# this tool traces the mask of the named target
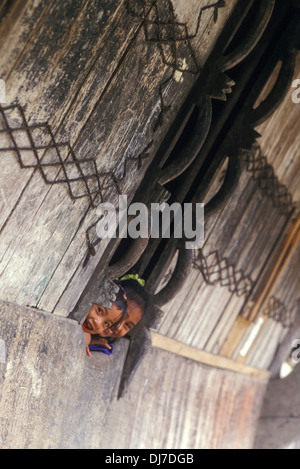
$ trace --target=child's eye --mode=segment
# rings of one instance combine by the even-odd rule
[[[109,327],[109,322],[105,321],[104,323],[105,327]]]

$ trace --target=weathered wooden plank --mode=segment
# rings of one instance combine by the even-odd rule
[[[65,2],[63,11],[61,2],[54,3],[51,10],[45,13],[35,29],[34,38],[24,50],[19,62],[7,81],[6,86],[8,104],[16,100],[26,108],[26,117],[29,123],[34,122],[41,123],[47,121],[52,127],[52,131],[61,124],[66,112],[76,97],[76,101],[67,120],[71,124],[63,126],[60,134],[55,136],[57,142],[75,141],[90,113],[100,98],[107,84],[117,68],[120,60],[139,25],[128,17],[124,4],[116,5],[112,20],[109,24],[110,31],[106,22],[101,20],[100,15],[105,16],[103,8],[98,8],[98,16],[92,15],[93,9],[97,7],[97,2],[84,3],[85,7],[81,9],[82,3],[77,1],[76,5],[71,2]],[[11,205],[12,209],[25,184],[26,179],[29,180],[32,170],[22,170],[15,165],[14,172],[19,174],[19,178],[22,183],[21,189],[16,185]],[[48,168],[44,171],[54,180],[57,173],[56,168]],[[49,143],[42,133],[39,137],[40,145]],[[54,159],[49,150],[44,157],[50,161]],[[64,47],[58,47],[59,40],[64,42]],[[90,16],[94,17],[95,25],[91,24]],[[56,30],[60,29],[60,36],[56,37]],[[25,15],[24,24],[28,24],[28,19]],[[114,3],[110,3],[111,13]],[[10,201],[6,196],[6,206]],[[121,39],[121,32],[126,40]],[[91,54],[86,53],[87,47]],[[124,28],[120,31],[120,24]],[[43,70],[47,70],[48,76]],[[36,13],[37,6],[33,11]],[[75,68],[74,62],[78,63]],[[13,29],[11,36],[15,33]],[[52,45],[50,49],[48,43]]]
[[[244,298],[239,298],[235,295],[229,292],[227,287],[218,285],[216,287],[207,285],[198,269],[193,269],[187,279],[184,287],[169,304],[164,307],[164,316],[158,330],[162,334],[178,339],[194,346],[208,351],[212,351],[212,347],[220,348],[230,329],[244,302]]]
[[[22,195],[24,188],[26,187],[27,181],[20,178],[18,163],[16,162],[16,158],[13,152],[5,152],[5,164],[1,167],[0,183],[0,214],[1,212],[0,220],[0,234],[12,211],[14,206],[18,203],[18,199],[23,196]],[[15,190],[17,186],[18,190]]]
[[[183,448],[251,448],[261,401],[267,381],[241,374],[207,366],[163,350],[153,348],[135,375],[131,387],[131,392],[123,399],[116,401],[107,414],[105,425],[107,429],[113,428],[118,421],[118,435],[114,432],[102,441],[103,447],[112,449],[118,446],[126,448]],[[136,423],[132,425],[126,416],[131,408],[131,420]]]
[[[202,349],[205,349],[205,345],[209,339],[224,313],[224,309],[228,302],[232,294],[226,287],[217,284],[213,286],[207,285],[206,287],[207,293],[204,297],[201,306],[201,317],[198,312],[198,317],[195,309],[196,315],[194,319],[194,329],[191,333],[191,337],[190,341],[191,345],[197,346]]]
[[[21,212],[25,214],[26,212],[27,214],[28,213],[28,209],[27,212],[25,211],[24,213],[23,206],[21,209]],[[48,188],[43,189],[46,191],[48,191]],[[60,198],[62,197],[58,197],[58,201]],[[2,244],[2,246],[6,245],[4,244],[6,243]],[[19,215],[18,218],[19,220]]]
[[[201,274],[197,276],[193,270],[187,279],[185,286],[172,302],[165,318],[163,320],[161,327],[159,331],[169,336],[179,338],[178,334],[180,334],[180,340],[189,341],[186,343],[191,343],[191,334],[195,333],[193,345],[201,348],[206,347],[208,342],[210,348],[217,340],[220,348],[226,335],[239,312],[241,307],[244,302],[244,298],[234,298],[230,304],[231,298],[236,296],[229,293],[228,288],[224,287],[214,287],[206,285]],[[198,331],[200,322],[204,328],[206,328],[208,321],[210,329]],[[186,318],[189,318],[188,322],[191,326],[186,326]],[[215,295],[218,288],[219,294]],[[220,334],[223,338],[220,342]],[[215,231],[220,232],[216,227]],[[193,311],[195,316],[193,319]]]
[[[297,224],[294,224],[287,238],[281,254],[278,259],[272,274],[268,280],[264,293],[265,297],[264,302],[259,296],[259,300],[254,309],[260,314],[263,310],[263,316],[257,316],[256,323],[264,319],[262,327],[257,329],[257,333],[253,338],[250,348],[243,350],[248,339],[252,332],[257,327],[254,325],[249,327],[243,339],[235,352],[236,359],[241,362],[245,362],[256,367],[267,369],[271,363],[277,348],[287,334],[289,321],[292,321],[293,316],[296,312],[300,284],[299,271],[299,258],[300,248],[299,243],[291,248],[289,255],[285,258],[287,247],[292,245],[298,229]],[[272,310],[270,311],[271,317],[265,317],[267,303],[273,298],[279,300],[282,305],[282,312],[283,316],[278,317],[276,321],[272,318]]]
[[[266,349],[262,351],[260,359],[258,361],[259,364],[261,369],[269,370],[272,362],[276,353],[277,348],[280,343],[280,339],[284,330],[284,329],[280,323],[276,323],[275,327],[270,336],[270,340]]]
[[[47,11],[51,5],[51,1],[43,0],[36,0],[33,2],[29,0],[15,0],[6,13],[0,24],[0,72],[1,78],[7,80],[11,71],[12,71],[22,51],[30,39],[34,34],[37,23]]]
[[[212,250],[222,247],[224,242],[231,238],[240,221],[241,214],[248,205],[249,201],[253,198],[254,186],[251,182],[249,174],[244,170],[241,175],[235,192],[236,196],[230,199],[222,211],[212,229],[208,233],[206,230],[206,237],[203,251],[205,255],[209,254]]]
[[[265,215],[265,201],[263,196],[254,186],[254,192],[251,198],[243,208],[240,213],[240,218],[235,230],[228,238],[228,241],[222,250],[224,256],[229,258],[229,259],[237,268],[244,266],[243,259],[248,257],[252,247],[256,243],[265,221],[264,215]],[[230,219],[228,223],[230,226]]]
[[[165,313],[161,324],[158,330],[160,333],[171,336],[170,328],[174,328],[178,326],[184,319],[188,313],[189,309],[193,302],[197,293],[201,288],[201,282],[199,282],[199,272],[193,269],[188,277],[184,286],[171,302],[167,305],[163,309]]]
[[[246,330],[244,335],[236,348],[232,357],[235,360],[241,363],[245,363],[247,355],[249,351],[257,339],[262,328],[267,319],[266,315],[260,315],[255,322],[252,322]]]
[[[219,355],[214,355],[181,342],[155,332],[151,331],[152,342],[153,346],[176,354],[189,359],[211,366],[253,376],[267,380],[270,375],[269,372],[262,372],[262,371],[239,363]]]
[[[240,185],[237,189],[233,198],[237,206],[234,205],[234,201],[227,206],[223,216],[219,218],[219,222],[215,225],[212,234],[206,241],[204,252],[208,253],[208,249],[213,250],[213,246],[218,249],[222,256],[228,258],[229,262],[241,269],[247,274],[250,274],[254,281],[256,279],[275,241],[285,222],[285,218],[278,209],[273,207],[273,202],[257,187],[257,183],[248,175],[248,183],[245,190],[240,193]],[[265,216],[266,212],[270,214],[266,220]],[[247,177],[245,172],[243,177]],[[231,207],[235,209],[232,212]]]
[[[265,298],[263,302],[259,299],[258,303],[255,306],[255,311],[262,311],[266,314],[267,310],[265,307],[271,298],[279,299],[282,304],[282,308],[287,308],[280,322],[275,321],[272,317],[266,319],[265,315],[261,316],[257,316],[256,323],[249,327],[236,350],[234,355],[238,361],[247,363],[260,368],[267,369],[272,361],[278,345],[280,344],[287,333],[288,329],[285,323],[288,319],[292,320],[293,315],[296,311],[296,307],[299,296],[299,287],[300,283],[299,272],[299,256],[300,248],[298,243],[297,248],[291,249],[292,255],[288,255],[288,262],[285,258],[286,247],[284,248],[279,258],[277,263],[280,267],[280,274],[275,267],[266,286]],[[289,246],[297,230],[295,223],[287,239],[285,246]],[[256,328],[258,332],[253,336],[252,343],[249,342],[250,349],[245,349],[245,345],[249,338]],[[260,320],[264,320],[262,327],[257,329]],[[272,287],[268,284],[273,282]]]
[[[286,264],[282,266],[282,271],[277,280],[274,284],[270,294],[270,296],[276,296],[282,299],[287,305],[291,305],[299,297],[300,285],[300,277],[299,273],[300,257],[300,249],[299,234],[298,237],[298,242],[295,238],[290,248],[291,252],[286,261]]]
[[[3,0],[0,6],[0,23],[7,14],[9,10],[9,8],[14,7],[14,5],[16,2],[16,0],[14,2],[14,0],[9,2],[8,0]]]
[[[244,298],[238,298],[234,295],[228,300],[227,293],[220,291],[220,296],[216,295],[216,286],[213,290],[214,294],[209,296],[204,292],[208,287],[200,286],[203,281],[200,277],[196,277],[192,272],[186,283],[184,290],[172,303],[168,312],[168,317],[159,331],[169,336],[209,351],[213,348],[214,353],[221,353],[222,345],[244,303]],[[253,200],[253,192],[251,192],[249,200],[253,206],[249,208],[249,204],[245,204],[245,221],[241,220],[241,226],[236,225],[236,230],[241,230],[236,237],[238,242],[237,247],[242,244],[246,254],[240,253],[235,260],[238,261],[241,256],[244,261],[243,268],[247,262],[259,272],[273,245],[278,234],[274,227],[274,223],[278,222],[278,210],[274,208],[271,201],[265,197],[255,188],[254,194],[258,198]],[[238,340],[235,336],[235,345],[230,345],[233,353],[244,335],[240,334]],[[253,225],[254,236],[245,236],[245,224],[248,229]],[[271,213],[267,224],[264,224],[264,213]],[[231,251],[235,254],[235,250],[225,247],[225,254]],[[185,325],[184,318],[188,317],[190,326]],[[220,309],[220,305],[228,302],[228,306]],[[216,225],[213,233],[220,233],[221,229],[216,229]],[[232,235],[228,237],[230,246]],[[200,293],[198,298],[197,291],[200,287]],[[209,331],[207,327],[216,328]],[[218,347],[216,350],[215,341],[217,341]],[[241,240],[245,239],[244,246]],[[202,318],[205,310],[206,316]],[[243,317],[237,319],[243,321]],[[225,226],[226,217],[223,222]],[[219,318],[217,311],[219,307]],[[231,222],[230,217],[227,223]],[[165,327],[168,322],[169,326]]]
[[[178,310],[177,317],[173,319],[172,323],[168,331],[168,335],[173,338],[202,349],[224,309],[219,304],[226,304],[230,295],[227,289],[218,285],[212,286],[206,284],[203,281],[196,286],[196,293],[192,300],[191,304],[183,304],[182,308]]]
[[[262,229],[254,243],[250,248],[250,252],[246,258],[246,264],[242,264],[242,268],[247,270],[253,279],[257,279],[259,276],[266,262],[276,245],[278,239],[286,223],[286,216],[278,213],[278,210],[270,209],[264,213],[269,213],[265,223],[262,222]]]
[[[291,88],[278,108],[266,121],[258,126],[257,129],[262,136],[259,140],[263,152],[267,157],[268,161],[274,168],[275,172],[281,183],[287,186],[295,201],[299,203],[300,197],[299,181],[300,167],[299,150],[300,146],[299,125],[300,120],[299,105],[292,101],[292,94],[295,88]],[[297,51],[295,68],[293,80],[299,78],[300,72],[300,53]]]
[[[299,226],[300,220],[298,216],[298,219],[292,226],[286,240],[281,253],[275,264],[273,269],[268,278],[264,287],[251,311],[249,315],[249,319],[252,320],[254,319],[265,302],[268,295],[270,291],[276,282],[279,277],[280,273],[289,259],[290,255],[292,251],[290,251],[291,247],[295,248],[297,241],[299,230]]]
[[[77,271],[72,280],[72,287],[70,287],[69,291],[64,294],[61,299],[59,303],[58,308],[63,308],[70,311],[74,305],[74,295],[77,295],[78,289],[78,284],[82,285],[83,279],[79,277],[81,272],[77,270]],[[217,30],[215,24],[213,30],[206,30],[205,34],[210,35],[210,40],[215,39],[219,33],[229,13],[229,10],[224,11],[224,15],[220,19],[217,24]],[[178,88],[176,85],[176,93],[172,92],[171,86],[168,90],[171,96],[176,97],[176,105],[179,106],[179,99]],[[201,51],[203,57],[207,57],[208,53],[204,50]],[[233,3],[230,7],[230,11],[234,7]],[[186,76],[184,74],[184,78],[183,82],[187,80]],[[175,79],[177,85],[179,84]],[[180,84],[182,82],[179,80]],[[74,289],[72,288],[74,284]],[[169,102],[166,104],[170,104]]]
[[[22,271],[23,275],[27,278],[25,285],[25,287],[22,291],[18,296],[18,301],[22,302],[23,301],[29,301],[36,285],[36,282],[39,282],[37,290],[35,295],[33,295],[34,301],[37,301],[37,297],[44,292],[44,302],[38,305],[42,308],[49,310],[50,306],[47,306],[47,297],[51,304],[51,308],[53,308],[57,301],[61,296],[63,292],[63,286],[66,286],[70,280],[70,279],[74,278],[75,282],[75,286],[74,289],[76,289],[76,294],[78,294],[78,285],[83,286],[84,282],[82,278],[82,273],[79,269],[78,274],[74,277],[75,271],[77,266],[82,260],[82,253],[80,259],[74,259],[74,253],[78,254],[79,250],[78,245],[73,247],[70,242],[68,246],[65,237],[63,242],[60,248],[61,248],[60,255],[65,254],[67,251],[68,253],[67,257],[61,262],[61,259],[58,266],[57,260],[58,262],[59,256],[58,251],[56,251],[57,257],[51,256],[54,261],[51,268],[47,270],[46,275],[43,269],[47,268],[46,267],[46,262],[39,268],[39,259],[41,256],[43,249],[41,248],[33,254],[37,255],[36,256],[36,260],[34,264],[34,259],[31,260],[31,265],[24,266],[24,270]],[[101,105],[98,102],[96,108],[91,108],[93,113],[93,117],[89,120],[85,122],[84,130],[81,134],[77,139],[75,147],[78,154],[90,154],[90,152],[95,151],[95,140],[97,143],[97,138],[103,138],[105,144],[107,144],[106,151],[110,153],[111,148],[115,141],[112,136],[110,142],[109,144],[105,134],[104,137],[101,133],[103,130],[103,126],[101,129],[101,123],[99,128],[95,135],[95,121],[99,126],[99,118],[101,120],[101,115],[103,118],[103,113],[105,106],[102,107],[106,97],[108,107],[110,103],[106,95],[102,101]],[[57,77],[61,74],[63,75],[62,69],[59,64],[62,63],[63,65],[63,59],[67,58],[67,61],[75,55],[72,56],[72,50],[74,52],[70,45],[65,45],[63,52],[56,56],[52,56],[51,59],[52,60],[50,70],[52,74],[49,73],[48,83],[57,78],[55,75],[55,71],[57,71]],[[34,44],[29,46],[26,51],[26,55],[24,52],[22,59],[18,63],[18,70],[15,70],[14,75],[12,72],[11,76],[21,81],[21,77],[23,82],[24,87],[24,77],[21,76],[20,70],[22,70],[21,66],[27,56],[27,60],[30,56],[30,55],[34,56],[34,52],[33,52],[36,48],[38,43],[38,39],[35,39]],[[82,220],[84,213],[82,205],[79,208],[77,203],[78,210],[77,217],[74,210],[71,216],[71,211],[68,209],[62,216],[65,225],[61,224],[61,226],[71,226],[71,222],[72,216],[78,220]],[[42,97],[39,105],[39,109],[40,115],[47,115],[47,108],[45,105],[46,99],[50,92],[43,87],[42,86],[40,93]],[[61,109],[66,106],[66,103],[70,102],[70,95],[75,92],[73,87],[72,89],[68,90],[68,96],[62,101],[58,100],[60,99],[53,98],[52,102],[55,104],[55,109]],[[45,209],[47,205],[50,206],[50,198],[52,204],[56,205],[61,198],[61,194],[54,196],[51,188],[51,190],[46,194],[45,202],[48,198],[49,202],[45,205]],[[59,230],[58,226],[54,228],[52,224],[51,228],[48,223],[48,237],[45,238],[49,240],[48,242],[48,246],[51,247],[49,234],[52,233],[53,236],[56,228],[58,230],[56,237],[57,241],[60,237]],[[74,226],[72,231],[68,233],[69,239],[79,240],[78,225],[75,228]],[[70,294],[71,298],[69,296],[67,302],[71,299],[71,303],[63,310],[67,313],[72,309],[71,305],[74,306],[78,297],[74,297],[73,293]],[[120,125],[117,121],[114,128],[104,129],[105,132],[110,133],[111,136],[117,133],[115,129],[120,130]],[[34,107],[33,97],[31,95],[30,99],[31,99],[30,103],[27,103],[28,107],[30,105],[31,112],[30,114],[31,118],[35,114],[34,110],[38,108]],[[60,121],[60,112],[56,112],[58,113],[52,123],[54,127],[54,129],[58,128],[58,125]],[[135,128],[136,133],[139,137],[139,144],[142,148],[142,143],[145,144],[143,140],[141,144],[141,136],[142,134],[141,129],[142,125],[140,128]],[[12,252],[15,259],[17,259],[16,251],[14,250],[13,246],[9,246],[11,247],[10,255],[9,253],[6,254],[10,260],[12,258]],[[13,264],[12,262],[12,271],[13,275],[10,275],[10,279],[14,277],[17,270],[17,263]],[[51,278],[52,286],[49,291],[49,297],[45,289],[49,280]],[[217,29],[215,27],[215,38],[218,34],[223,24],[218,24]],[[47,22],[46,20],[45,23],[39,27],[40,35],[45,29],[45,25]],[[230,11],[225,9],[225,13],[222,18],[223,23],[226,19],[226,16]],[[80,109],[80,103],[82,103],[83,98],[76,102],[77,109]],[[43,233],[43,236],[47,236],[43,229],[38,228],[37,232]],[[152,102],[149,106],[153,112],[153,109],[157,109],[157,104],[155,107]],[[78,20],[76,19],[74,24],[80,23],[81,13],[79,13]],[[170,85],[168,91],[171,95],[175,95]],[[70,272],[70,265],[72,261],[74,264],[74,270]],[[128,114],[127,116],[126,113],[120,117],[123,120],[128,118]],[[203,57],[207,56],[207,52],[202,49],[202,55]],[[69,38],[68,40],[73,47],[77,44],[76,41],[72,43]],[[175,78],[173,85],[177,89],[178,84]],[[67,77],[69,79],[65,79],[65,85],[67,89],[66,84],[70,83],[70,79]],[[68,116],[74,117],[73,108]],[[148,77],[150,73],[143,75],[148,78],[145,82],[149,83]],[[100,158],[103,163],[103,154],[98,156],[99,160]],[[205,31],[207,35],[213,31],[207,31],[207,27]],[[211,39],[213,34],[210,34],[209,42],[213,42]],[[55,244],[55,248],[59,249],[59,243]],[[130,136],[130,140],[133,147],[135,143],[132,143],[132,136]],[[141,112],[140,116],[144,117],[145,108],[142,114]],[[64,36],[60,34],[60,40],[62,41]],[[55,69],[52,67],[53,63],[57,64]],[[127,110],[128,106],[125,101],[124,106]],[[123,77],[122,85],[127,80]],[[109,87],[112,87],[112,80],[110,80]],[[181,102],[176,101],[176,105],[179,106]],[[78,129],[83,129],[83,123],[82,126],[79,125]],[[56,295],[56,301],[53,296],[53,291]],[[75,120],[71,119],[69,120],[73,122],[77,122],[76,118]],[[85,109],[85,113],[88,119],[88,113]],[[85,271],[86,277],[86,282],[88,278],[88,275]],[[30,88],[29,82],[27,83],[28,90]],[[212,18],[214,14],[210,13],[210,18]],[[156,69],[152,63],[152,70]],[[119,85],[114,85],[119,89],[120,87],[120,83]],[[187,92],[187,88],[181,88],[185,90],[185,94]],[[60,128],[66,130],[65,125]],[[40,62],[36,60],[35,66]],[[94,137],[94,141],[91,144],[92,137]],[[81,96],[84,96],[86,92],[86,88],[85,91]],[[41,214],[44,209],[39,209]],[[178,100],[178,92],[175,98]],[[145,101],[145,94],[143,94],[143,98]],[[25,241],[24,239],[23,246],[26,245]],[[19,242],[18,240],[15,244],[15,247]],[[94,99],[94,103],[97,102],[95,97]],[[129,86],[130,84],[132,87],[132,82],[129,82]],[[91,87],[91,82],[87,84]],[[108,92],[108,88],[106,88],[106,94]],[[40,224],[43,225],[42,221],[39,221]],[[10,241],[5,244],[7,245],[10,244]],[[94,78],[93,84],[95,81],[95,74],[93,80]],[[107,118],[106,122],[108,122],[108,116],[106,116]],[[65,278],[65,275],[67,275],[68,279]],[[55,50],[54,53],[59,54]],[[143,80],[141,80],[141,84],[143,84]],[[151,85],[154,86],[152,80]],[[13,216],[17,216],[16,212]],[[124,61],[122,65],[124,68]],[[150,89],[149,92],[154,91]],[[119,77],[122,75],[119,73]],[[82,244],[80,241],[80,247]],[[74,17],[75,19],[75,15],[73,12]],[[98,59],[100,63],[100,59],[98,58]],[[78,82],[76,86],[78,87]],[[40,109],[42,105],[42,110]],[[75,134],[74,141],[76,137]],[[75,277],[78,279],[76,281]],[[132,78],[132,75],[129,76]],[[10,79],[13,81],[13,78]],[[159,83],[159,80],[156,81]],[[48,222],[51,224],[51,221]],[[40,280],[43,279],[43,282]],[[37,206],[35,210],[37,210]],[[53,222],[55,225],[57,224]],[[62,282],[62,278],[64,279]],[[126,84],[128,85],[128,82]],[[105,160],[108,161],[108,159]],[[125,188],[128,189],[128,187]],[[28,217],[28,211],[27,214]],[[77,265],[76,264],[77,260]]]
[[[271,319],[267,319],[256,340],[252,347],[248,353],[245,361],[248,365],[256,367],[262,369],[267,369],[271,362],[276,350],[279,340],[280,335],[282,331],[282,325],[279,323]]]
[[[229,5],[224,5],[223,7],[214,9],[216,2],[212,2],[209,0],[194,3],[190,1],[189,2],[179,1],[173,1],[174,11],[180,23],[185,23],[187,26],[192,47],[195,52],[195,57],[200,68],[201,66],[202,68],[206,60],[213,47],[214,43],[211,39],[211,34],[214,34],[214,39],[216,39],[218,32],[216,35],[215,25],[219,24],[221,30],[229,17],[237,1],[235,0]],[[217,20],[215,23],[215,11],[217,14]],[[197,23],[201,17],[199,24],[197,33]]]
[[[238,297],[233,293],[225,307],[219,320],[212,332],[207,342],[204,347],[205,350],[211,353],[220,353],[220,350],[228,335],[230,330],[239,314],[244,303],[244,297]]]
[[[230,358],[232,357],[236,348],[240,342],[249,326],[251,322],[242,317],[238,316],[235,321],[227,337],[219,351],[220,355]]]

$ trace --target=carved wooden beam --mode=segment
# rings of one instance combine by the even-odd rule
[[[246,48],[250,52],[261,36],[274,6],[274,2],[266,2],[267,12],[260,8],[257,16],[257,20],[253,29],[257,29],[257,35],[255,39],[252,30],[251,38],[248,42],[248,48],[240,47],[226,59],[221,55],[219,61],[214,59],[213,63],[208,62],[206,70],[210,72],[205,77],[201,76],[200,82],[195,85],[186,102],[169,132],[158,153],[161,163],[156,166],[152,164],[148,172],[146,182],[164,184],[173,180],[184,173],[199,154],[208,134],[211,123],[211,96],[224,100],[224,93],[229,91],[233,83],[226,75],[216,75],[220,78],[214,82],[215,71],[229,68],[240,62],[246,55]],[[223,204],[231,194],[238,180],[239,172],[238,147],[244,145],[244,141],[240,134],[240,126],[236,126],[234,134],[230,139],[236,143],[236,150],[225,153],[230,155],[227,171],[222,188],[207,207],[207,215],[211,214]],[[151,345],[149,334],[145,325],[141,325],[137,334],[131,341],[125,363],[118,395],[120,397],[124,394],[138,364]],[[154,302],[158,305],[162,305],[173,297],[180,289],[193,260],[193,254],[184,252],[181,247],[175,269],[170,280],[162,290],[154,295]],[[196,113],[193,129],[189,139],[173,161],[168,166],[168,158],[185,129],[182,122],[187,125],[193,112]],[[252,131],[247,136],[246,147],[250,147],[258,135]],[[142,193],[148,192],[147,186],[137,193],[136,200],[145,200]],[[213,93],[211,89],[211,82],[217,84]],[[200,87],[204,82],[207,86]],[[225,148],[229,148],[228,142]],[[240,17],[237,22],[240,24]],[[249,131],[248,127],[245,131]]]
[[[262,36],[271,17],[275,1],[267,0],[259,4],[251,27],[242,43],[226,56],[226,49],[233,40],[239,27],[249,11],[249,2],[240,1],[222,32],[220,38],[187,98],[167,134],[146,174],[144,182],[133,200],[146,203],[166,201],[173,195],[168,191],[163,191],[163,186],[180,177],[184,182],[186,189],[182,190],[179,201],[183,202],[186,193],[197,173],[192,174],[187,170],[197,164],[199,169],[205,160],[201,152],[208,138],[212,120],[211,99],[225,100],[234,83],[224,72],[239,64],[254,48]],[[278,105],[285,93],[290,79],[293,66],[293,60],[289,53],[271,96],[255,110],[254,105],[267,78],[266,73],[264,79],[258,80],[246,99],[240,112],[240,119],[232,124],[230,132],[221,145],[219,153],[219,162],[226,154],[229,158],[226,174],[221,188],[206,206],[206,218],[225,204],[236,186],[240,172],[240,149],[251,149],[259,134],[253,128],[256,123],[269,115]],[[118,395],[120,397],[124,394],[140,361],[151,345],[149,328],[162,313],[158,307],[170,300],[181,288],[185,276],[193,263],[193,255],[174,245],[170,244],[172,252],[179,248],[179,254],[176,267],[171,278],[165,287],[154,295],[152,309],[152,319],[141,323],[134,333],[129,337],[130,343],[125,363]],[[134,244],[114,266],[108,265],[117,249],[118,242],[112,242],[96,270],[92,281],[94,293],[86,292],[72,314],[73,317],[82,322],[88,311],[87,305],[96,297],[96,290],[101,291],[104,304],[109,306],[115,290],[112,280],[137,265],[146,266],[154,249],[160,240],[148,244],[148,240],[138,244],[138,250],[135,256],[130,255],[134,250]],[[168,162],[182,136],[186,131],[190,137],[179,149],[172,161]],[[200,197],[196,194],[192,199],[195,203]],[[162,278],[158,276],[156,283]],[[145,264],[142,259],[148,259]],[[294,42],[290,39],[290,44]]]

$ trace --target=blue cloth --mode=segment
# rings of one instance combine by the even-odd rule
[[[111,345],[110,344],[111,348],[110,350],[105,347],[106,346],[95,344],[91,345],[89,345],[89,350],[92,351],[99,351],[109,355],[112,354],[113,350],[113,346]]]

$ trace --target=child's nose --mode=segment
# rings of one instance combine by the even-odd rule
[[[100,327],[102,323],[102,322],[101,318],[96,317],[95,319],[94,317],[94,323],[96,327]]]
[[[119,325],[115,327],[114,326],[113,331],[116,336],[120,336],[122,332],[122,327],[123,326]]]

